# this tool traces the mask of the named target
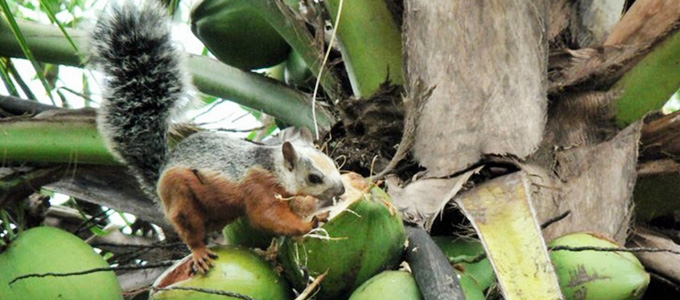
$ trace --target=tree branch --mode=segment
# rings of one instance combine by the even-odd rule
[[[29,114],[31,115],[46,111],[55,109],[59,109],[59,107],[44,104],[34,101],[27,100],[12,96],[0,95],[0,109],[15,115],[24,115]]]

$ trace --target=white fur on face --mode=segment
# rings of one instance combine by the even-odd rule
[[[298,195],[309,195],[326,200],[335,196],[339,196],[343,188],[341,177],[339,172],[333,161],[327,156],[312,146],[298,143],[294,143],[294,148],[298,156],[298,160],[295,165],[292,171],[282,170],[289,174],[282,174],[281,182],[290,193]],[[309,182],[309,175],[315,175],[321,178],[322,182],[317,184]]]

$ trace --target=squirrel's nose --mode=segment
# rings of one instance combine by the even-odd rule
[[[345,193],[345,189],[344,185],[341,184],[337,186],[336,187],[334,191],[335,196],[340,196],[344,194]]]

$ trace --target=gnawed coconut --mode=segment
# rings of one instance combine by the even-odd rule
[[[364,178],[355,173],[343,174],[346,192],[339,203],[330,209],[328,222],[320,228],[301,238],[288,238],[283,240],[278,257],[284,269],[284,273],[297,289],[302,290],[311,279],[327,272],[325,279],[321,283],[316,299],[336,299],[347,298],[352,291],[374,275],[397,266],[402,259],[404,249],[405,233],[401,218],[387,194],[377,186],[369,185]]]

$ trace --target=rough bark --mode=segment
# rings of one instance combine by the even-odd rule
[[[678,260],[678,254],[666,252],[641,252],[636,254],[643,264],[652,271],[672,280],[676,283],[680,283],[680,260]],[[666,249],[674,251],[680,251],[680,245],[675,243],[667,237],[659,233],[647,228],[640,227],[633,233],[631,240],[625,245],[628,247],[642,247],[662,249]]]
[[[587,47],[599,45],[607,38],[613,27],[617,24],[621,17],[625,4],[626,0],[580,0],[576,5],[576,17],[573,22],[572,27],[572,34],[576,44],[582,47]]]
[[[674,0],[637,0],[616,26],[612,30],[612,32],[603,45],[634,44],[641,43],[658,37],[672,27],[680,20],[680,1]]]
[[[513,155],[522,158],[533,152],[541,140],[546,117],[546,84],[547,48],[546,1],[453,1],[439,0],[433,1],[413,0],[406,1],[404,25],[407,79],[407,90],[416,90],[421,80],[426,87],[434,87],[431,97],[426,102],[418,119],[413,152],[418,161],[434,176],[448,175],[466,168],[475,163],[485,154]]]
[[[653,158],[661,156],[675,157],[680,156],[680,111],[674,113],[659,117],[646,123],[642,131],[641,142],[644,146],[641,150],[643,156]]]
[[[539,221],[543,222],[568,210],[572,213],[565,219],[552,225],[543,231],[546,242],[570,232],[585,231],[598,232],[623,244],[628,235],[632,213],[632,193],[637,174],[636,167],[641,124],[637,123],[628,127],[611,140],[594,145],[556,151],[553,169],[546,168],[532,169],[530,178],[537,190],[534,199]],[[552,171],[540,174],[541,169]]]

